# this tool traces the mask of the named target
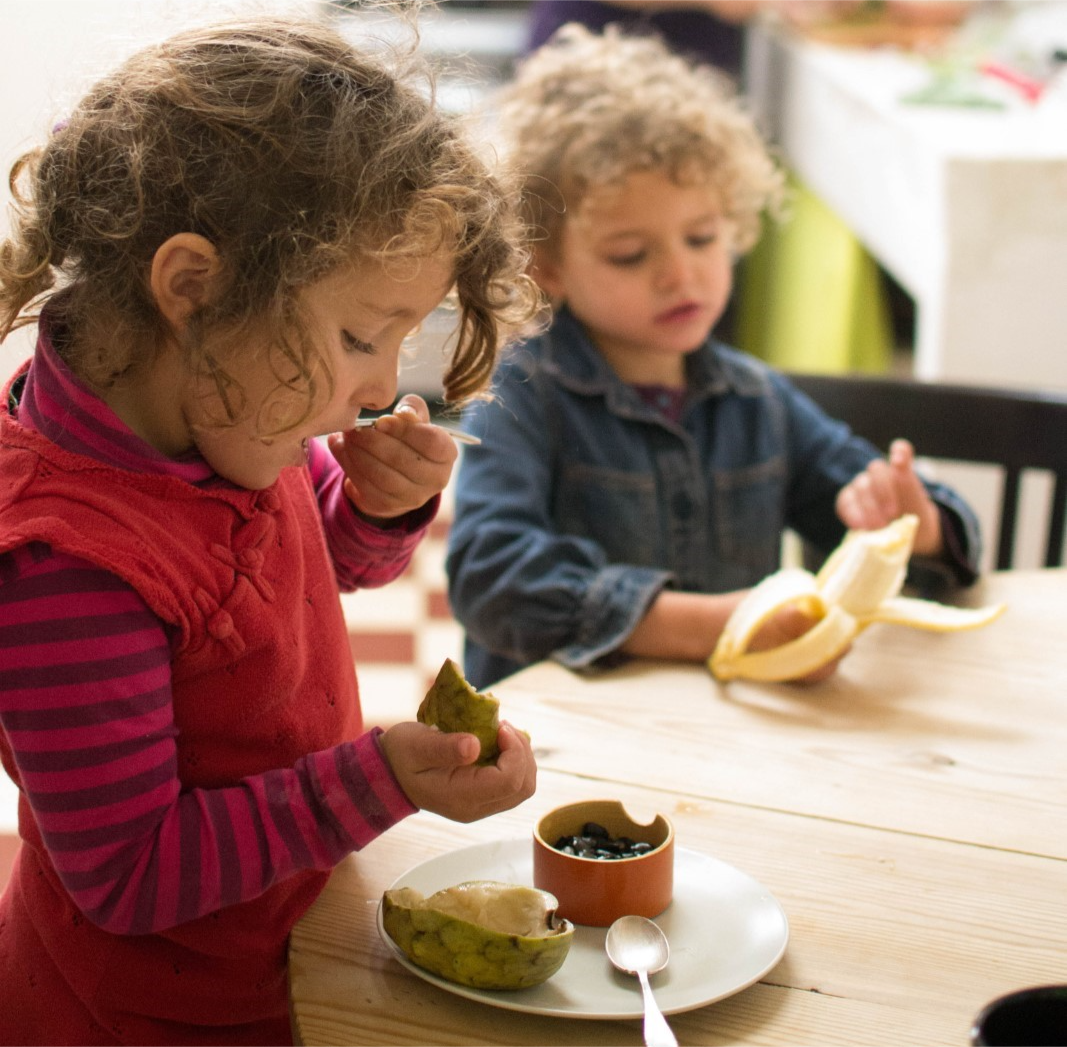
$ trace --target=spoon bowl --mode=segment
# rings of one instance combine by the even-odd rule
[[[612,964],[623,973],[637,976],[640,982],[644,1001],[644,1037],[647,1047],[677,1047],[677,1041],[654,999],[649,982],[649,975],[664,969],[669,961],[669,943],[658,925],[643,916],[628,915],[618,918],[609,928],[605,942],[606,952]]]

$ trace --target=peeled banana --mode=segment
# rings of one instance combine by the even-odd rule
[[[1004,603],[979,609],[958,608],[900,595],[919,521],[915,515],[906,515],[878,531],[850,531],[816,574],[797,568],[787,568],[773,574],[752,589],[732,613],[707,666],[721,680],[740,678],[765,681],[782,681],[802,678],[838,658],[867,626],[877,621],[937,631],[956,631],[988,625],[1005,611]],[[817,622],[808,632],[776,648],[749,652],[751,640],[776,613],[792,605]]]

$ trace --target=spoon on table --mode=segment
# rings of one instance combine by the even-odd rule
[[[605,945],[609,959],[618,970],[638,977],[642,990],[644,1006],[644,1036],[646,1047],[677,1047],[677,1041],[653,997],[648,976],[661,970],[666,966],[669,958],[669,944],[661,929],[652,921],[640,916],[630,915],[618,918],[610,927],[607,933]]]

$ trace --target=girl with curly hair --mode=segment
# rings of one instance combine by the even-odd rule
[[[486,386],[502,339],[534,306],[510,194],[432,101],[412,54],[360,53],[325,26],[269,18],[191,30],[137,54],[92,89],[42,146],[15,163],[13,232],[0,244],[0,336],[29,321],[39,328],[34,358],[9,383],[0,406],[0,760],[19,788],[20,853],[0,907],[0,1043],[288,1043],[286,949],[289,930],[319,893],[332,867],[420,807],[465,822],[512,807],[533,793],[536,767],[526,736],[503,726],[497,763],[477,767],[478,739],[409,722],[366,732],[338,591],[383,585],[399,575],[435,514],[458,452],[419,397],[407,396],[372,429],[354,426],[361,412],[393,405],[402,340],[448,295],[458,304],[459,334],[445,382],[446,397],[462,403]]]

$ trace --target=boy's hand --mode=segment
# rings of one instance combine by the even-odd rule
[[[453,441],[445,432],[430,423],[427,405],[419,396],[409,395],[401,399],[393,414],[382,416],[373,428],[352,429],[330,435],[328,446],[345,473],[345,493],[358,510],[366,516],[377,519],[391,519],[421,507],[447,485],[458,453]]]
[[[433,727],[413,722],[403,722],[392,727],[379,737],[382,750],[404,792],[415,806],[458,822],[471,822],[514,807],[533,795],[536,785],[536,765],[529,739],[507,723],[501,725],[498,735],[500,754],[492,765],[474,766],[480,750],[477,737],[467,733],[444,733]]]
[[[776,648],[798,638],[817,624],[816,620],[794,607],[790,606],[784,608],[768,620],[752,639],[748,649],[754,651]],[[804,676],[795,678],[790,683],[809,684],[820,682],[833,674],[837,669],[841,661],[851,651],[851,644],[836,658]]]
[[[837,515],[847,528],[861,530],[876,530],[886,526],[905,514],[914,514],[919,520],[913,551],[921,556],[940,556],[944,549],[940,514],[914,468],[915,451],[909,441],[899,438],[891,444],[888,459],[876,459],[839,492],[836,502]]]

